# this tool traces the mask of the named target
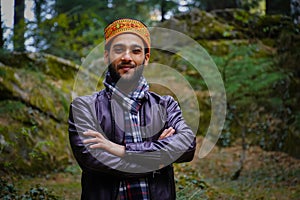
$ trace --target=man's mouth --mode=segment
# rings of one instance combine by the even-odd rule
[[[118,68],[119,70],[123,70],[125,72],[129,71],[131,69],[135,67],[132,65],[119,65]]]

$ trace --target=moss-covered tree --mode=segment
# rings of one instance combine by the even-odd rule
[[[14,50],[17,51],[24,51],[25,49],[25,29],[26,31],[24,15],[25,7],[25,0],[15,0],[14,5],[14,23],[13,27],[14,31],[13,40]]]

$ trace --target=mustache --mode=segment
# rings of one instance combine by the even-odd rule
[[[137,66],[134,64],[122,63],[117,65],[117,69],[128,68],[129,67],[130,68],[134,68]]]

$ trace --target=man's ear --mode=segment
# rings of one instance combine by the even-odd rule
[[[145,56],[144,64],[145,66],[148,65],[150,58],[150,53],[146,53]]]
[[[104,61],[107,66],[109,63],[109,56],[108,58],[109,54],[108,50],[105,50],[104,55]]]

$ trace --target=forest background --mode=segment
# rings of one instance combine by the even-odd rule
[[[299,95],[300,73],[298,63],[300,63],[300,39],[299,30],[300,2],[295,0],[229,0],[225,1],[207,0],[111,0],[104,1],[94,0],[48,0],[1,0],[1,7],[8,3],[13,5],[13,27],[6,26],[1,15],[0,44],[0,169],[0,199],[78,199],[80,192],[80,170],[75,162],[69,147],[67,131],[67,116],[75,77],[85,59],[94,47],[103,41],[103,30],[106,24],[117,18],[128,17],[139,19],[149,26],[173,29],[184,33],[199,43],[208,53],[216,64],[222,76],[226,90],[227,106],[226,120],[216,147],[208,157],[200,160],[195,157],[192,163],[175,165],[178,199],[297,199],[300,195],[300,164],[299,160],[300,150],[300,116]],[[199,147],[206,131],[211,117],[211,100],[206,83],[194,67],[176,54],[157,50],[153,50],[151,61],[170,66],[182,74],[192,86],[197,96],[201,112],[201,118],[197,134]],[[31,12],[34,17],[30,19],[24,16],[27,5],[32,5]],[[200,59],[198,55],[191,55],[195,60]],[[159,92],[171,92],[160,88]]]

